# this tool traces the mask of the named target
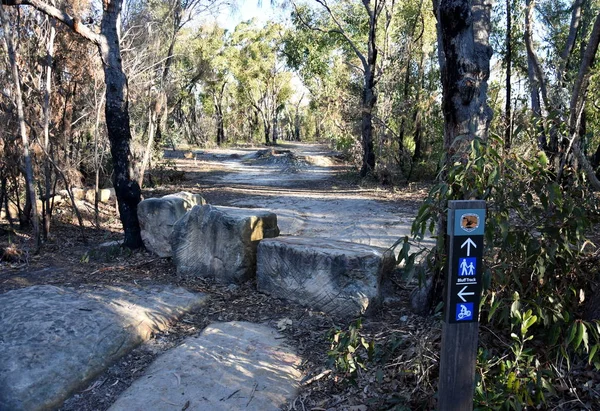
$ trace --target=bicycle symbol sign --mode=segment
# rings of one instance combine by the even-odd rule
[[[465,303],[461,303],[457,304],[456,309],[456,321],[463,321],[472,320],[473,318],[473,304],[472,302],[469,302]]]

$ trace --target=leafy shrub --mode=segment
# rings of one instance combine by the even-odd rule
[[[329,339],[331,347],[328,353],[330,367],[335,369],[351,382],[355,381],[360,369],[366,370],[368,363],[374,359],[375,349],[375,345],[374,341],[367,342],[365,338],[360,333],[362,326],[362,320],[358,319],[355,323],[350,325],[346,331],[339,328],[332,329],[329,334]]]
[[[489,327],[490,335],[483,334],[478,366],[480,379],[476,395],[476,402],[487,408],[506,408],[519,409],[524,405],[540,405],[554,392],[551,381],[564,360],[569,367],[573,359],[582,359],[600,369],[600,323],[581,321],[583,295],[589,295],[593,274],[581,268],[581,263],[593,245],[585,236],[598,221],[599,213],[596,197],[588,189],[581,176],[573,169],[566,169],[558,182],[545,154],[541,151],[535,155],[501,154],[502,141],[492,137],[487,144],[479,140],[472,141],[470,158],[463,162],[458,162],[443,171],[447,178],[432,188],[413,225],[413,236],[420,239],[429,231],[433,236],[445,217],[447,200],[476,198],[486,200],[488,205],[485,240],[483,285],[485,290],[481,303],[481,324]],[[427,270],[440,276],[445,260],[443,236],[438,236],[436,245],[427,258]],[[401,256],[407,263],[408,271],[414,271],[415,254],[411,255],[407,250],[409,241],[405,239]]]

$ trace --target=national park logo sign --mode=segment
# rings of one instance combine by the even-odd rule
[[[478,228],[480,224],[480,220],[479,215],[471,213],[466,213],[461,215],[460,222],[460,227],[466,232],[470,233],[474,231]]]

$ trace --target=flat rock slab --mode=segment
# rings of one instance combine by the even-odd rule
[[[188,211],[196,205],[203,205],[207,203],[201,195],[187,192],[179,192],[179,193],[167,195],[160,198],[151,198],[141,201],[138,205],[137,213],[140,225],[142,239],[146,248],[160,257],[168,257],[172,256],[172,251],[170,239],[174,224]]]
[[[288,400],[295,397],[301,375],[297,368],[301,359],[282,342],[282,336],[275,330],[268,326],[244,322],[214,323],[197,336],[187,338],[182,345],[169,351],[158,358],[147,370],[111,407],[109,411],[184,410],[254,410],[258,411],[277,410]]]
[[[263,240],[259,245],[257,255],[257,284],[258,290],[280,298],[291,300],[314,309],[318,309],[336,316],[353,317],[363,314],[377,305],[381,299],[381,280],[393,269],[395,262],[394,253],[385,249],[361,244],[317,238],[297,237],[279,237]]]
[[[154,333],[165,329],[179,316],[204,302],[207,297],[201,294],[193,294],[184,289],[167,286],[146,287],[142,289],[114,287],[73,289],[44,285],[15,290],[0,295],[0,410],[39,410],[56,408],[75,391],[85,387],[87,383],[116,360],[147,339]]]
[[[175,224],[171,238],[173,253],[173,259],[179,276],[212,278],[221,283],[240,283],[256,276],[256,250],[259,240],[275,237],[279,234],[276,215],[267,211],[257,209],[226,207],[205,205],[194,207]]]

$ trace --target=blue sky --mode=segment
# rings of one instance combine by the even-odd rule
[[[279,9],[271,7],[271,3],[270,0],[263,0],[259,2],[259,0],[239,0],[237,6],[237,10],[225,9],[217,16],[217,20],[220,26],[232,31],[240,22],[249,20],[255,17],[260,23],[265,23],[270,20],[281,20],[282,15],[288,14]]]

